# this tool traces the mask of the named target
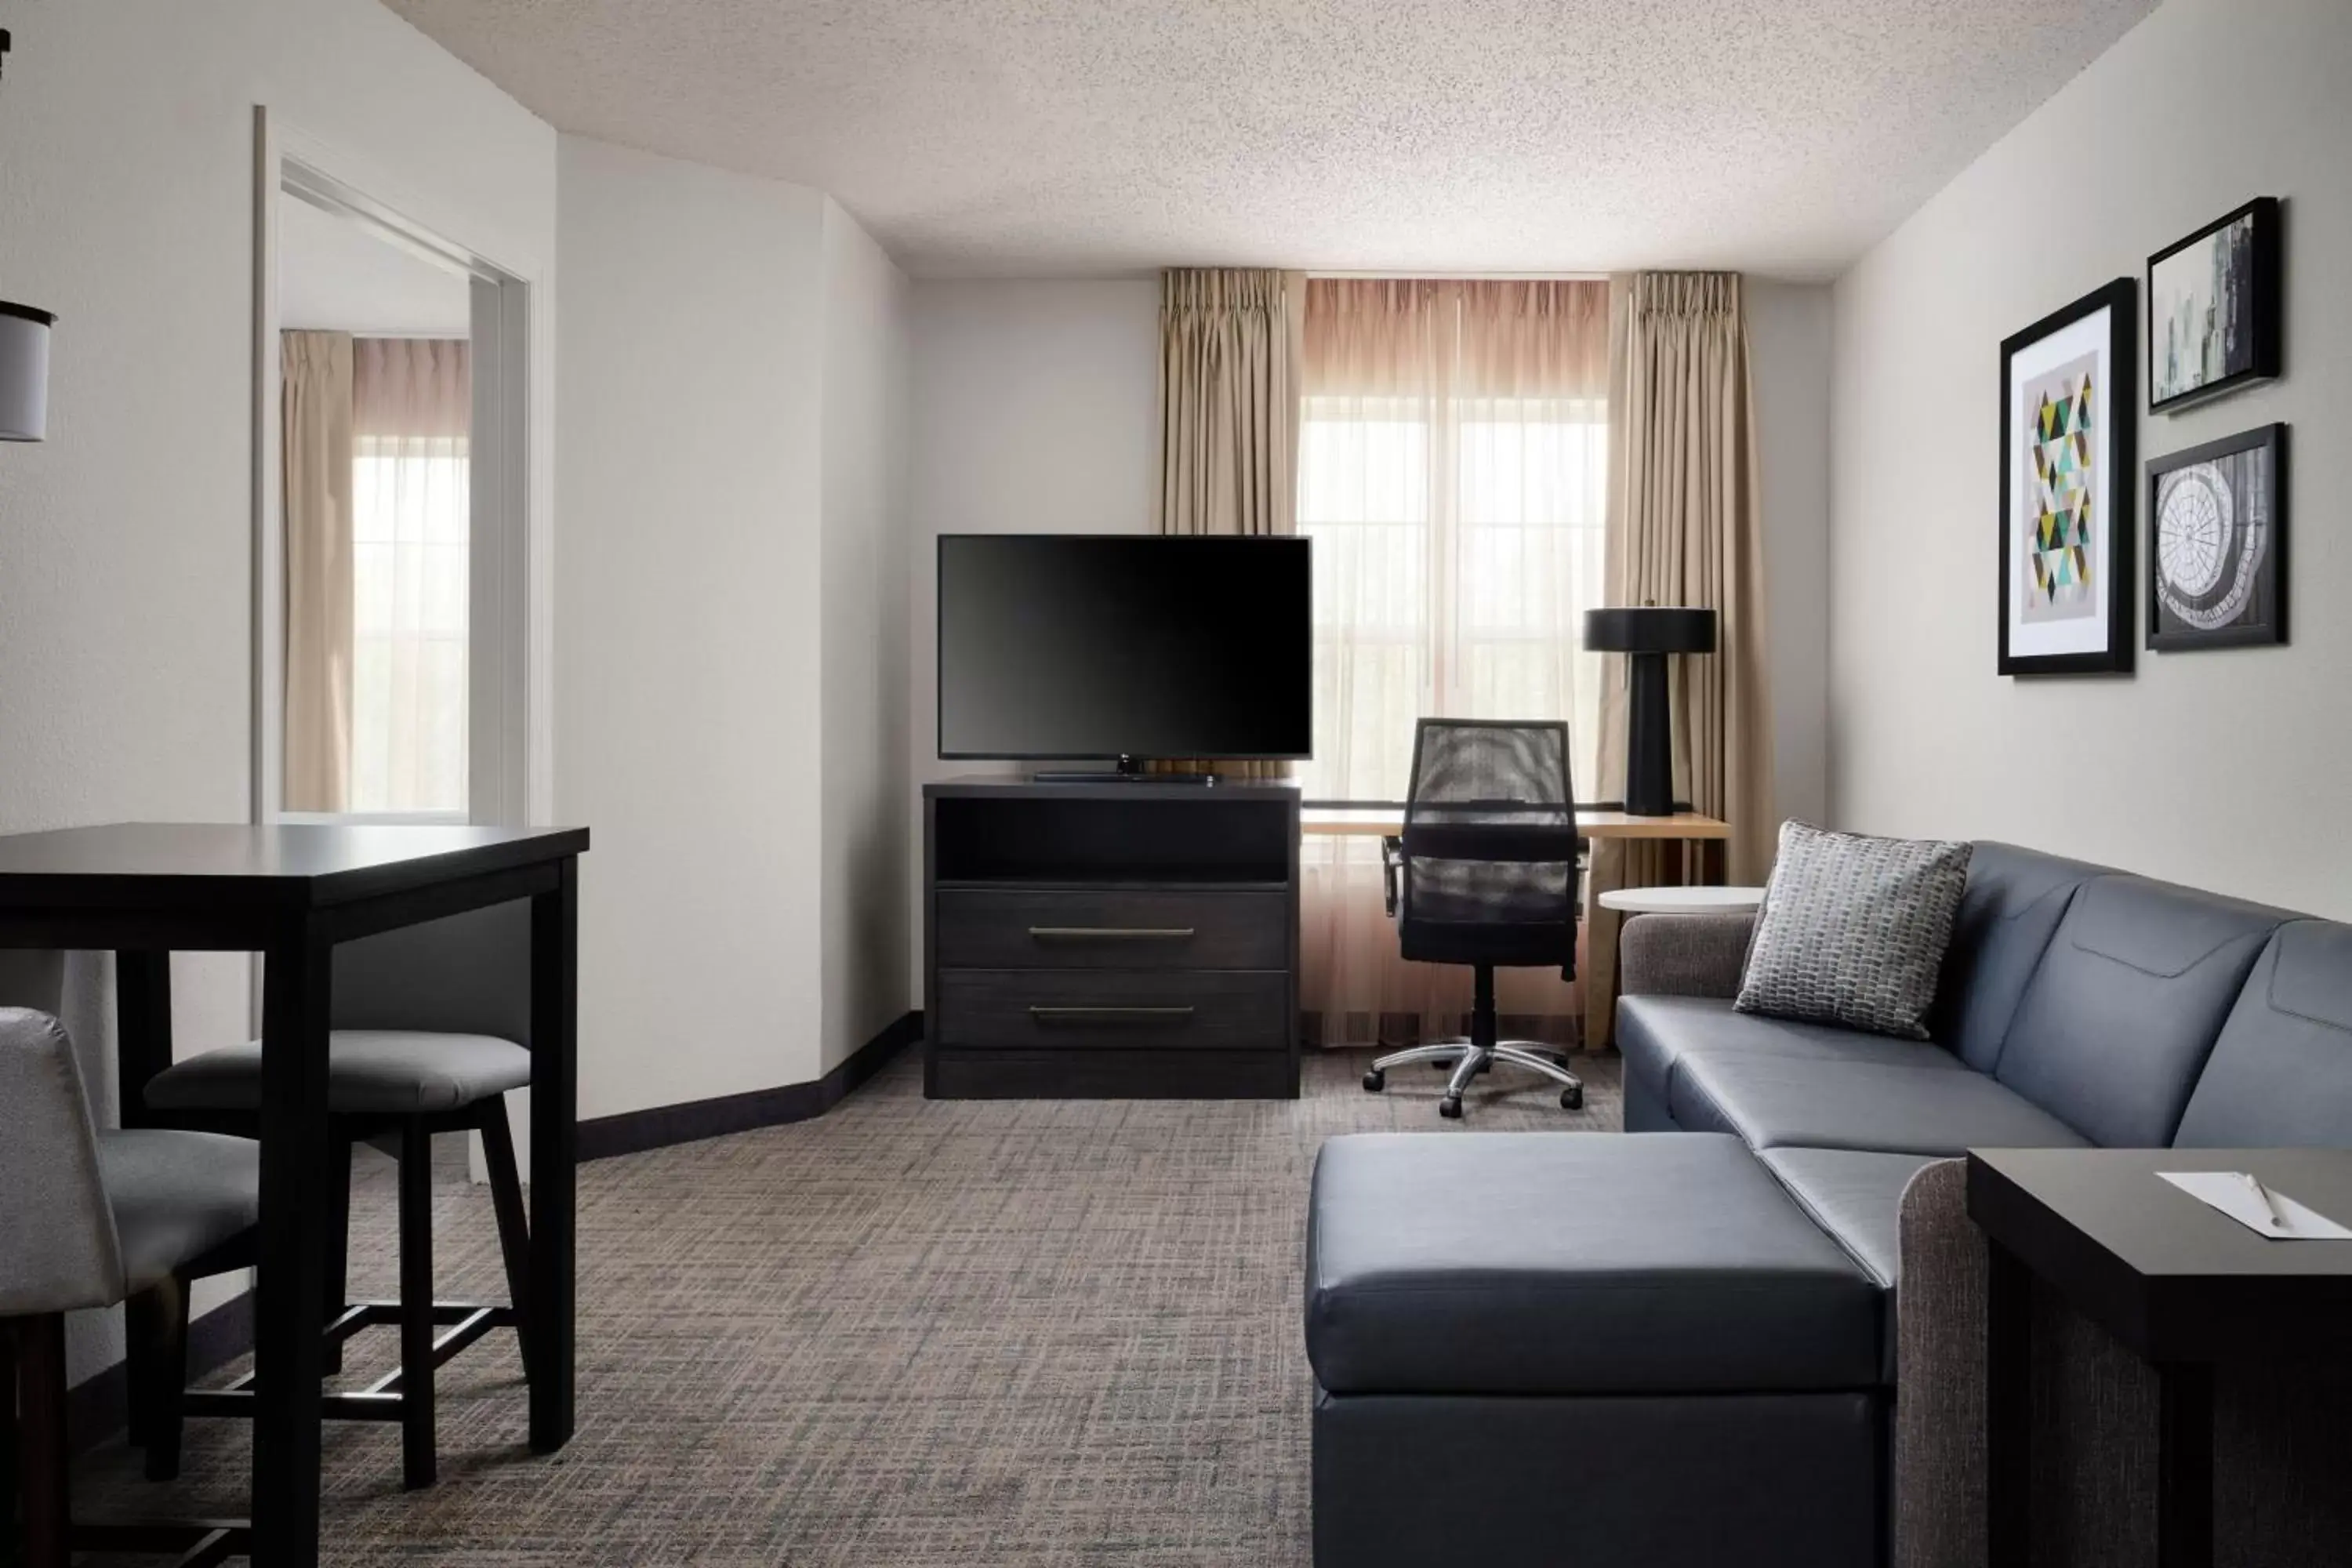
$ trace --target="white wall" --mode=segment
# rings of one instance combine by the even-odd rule
[[[1746,286],[1759,460],[1772,719],[1775,808],[1780,816],[1823,822],[1829,813],[1827,728],[1831,324],[1830,288],[1750,279]]]
[[[557,566],[558,816],[592,825],[594,847],[583,862],[580,933],[580,1113],[589,1117],[774,1087],[819,1076],[819,987],[821,380],[824,198],[819,193],[563,136],[561,146],[561,232],[568,306],[559,374],[558,494],[565,541]]]
[[[988,771],[988,764],[940,762],[937,743],[936,540],[952,532],[1145,532],[1150,529],[1155,485],[1159,285],[1150,279],[1023,281],[918,280],[912,287],[912,441],[908,463],[911,549],[909,747],[913,787],[908,805],[909,909],[919,911],[920,783],[961,773]],[[919,912],[910,923],[908,958],[911,994],[921,995],[921,934]]]
[[[914,1005],[899,959],[911,938],[907,821],[911,778],[908,752],[909,557],[907,509],[908,285],[891,260],[838,205],[827,199],[823,215],[824,309],[822,379],[821,696],[822,841],[819,852],[822,988],[821,1068],[830,1070]]]
[[[255,105],[267,104],[380,198],[534,275],[552,298],[555,135],[547,126],[372,0],[113,0],[104,5],[22,0],[5,16],[16,40],[0,99],[0,294],[57,310],[47,442],[0,448],[0,833],[121,819],[247,820],[250,808],[252,584],[251,393]],[[201,957],[174,963],[174,1024],[182,1054],[245,1037],[248,997],[243,960]],[[111,1066],[110,963],[91,957],[66,966],[63,1013],[91,1066]],[[113,1355],[111,1337],[77,1329],[77,1376]]]
[[[2345,689],[2352,665],[2352,547],[2342,498],[2352,489],[2352,210],[2344,170],[2352,128],[2352,9],[2338,0],[2169,0],[1859,261],[1836,285],[1832,649],[1832,805],[1842,825],[1872,831],[2000,837],[2339,918],[2352,917],[2352,837],[2336,828],[2352,755]],[[2003,338],[2113,277],[2144,278],[2145,257],[2258,194],[2285,198],[2285,378],[2174,416],[2146,415],[2144,379],[2133,400],[2142,459],[2276,419],[2292,423],[2290,647],[2187,654],[2139,651],[2131,678],[2004,679],[1995,675],[1998,488],[1997,348]]]

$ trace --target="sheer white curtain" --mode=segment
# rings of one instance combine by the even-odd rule
[[[1592,794],[1601,685],[1598,658],[1580,649],[1581,611],[1604,601],[1609,295],[1605,282],[1561,280],[1309,279],[1306,309],[1298,528],[1316,541],[1316,754],[1299,778],[1308,800],[1398,802],[1406,795],[1415,720],[1423,715],[1569,721],[1577,790]],[[1325,1044],[1395,1043],[1461,1031],[1471,988],[1466,968],[1404,963],[1383,910],[1378,841],[1339,837],[1310,839],[1305,853],[1304,1011],[1318,1018]],[[1551,972],[1507,970],[1496,976],[1506,1029],[1566,1045],[1578,1034],[1576,994]]]
[[[462,340],[357,339],[353,374],[353,633],[350,811],[357,812],[464,812],[467,804],[470,374],[468,344]]]

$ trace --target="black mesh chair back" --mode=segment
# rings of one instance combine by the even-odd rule
[[[1425,719],[1419,721],[1401,851],[1402,871],[1398,920],[1402,953],[1408,960],[1507,966],[1559,965],[1564,977],[1572,977],[1578,912],[1578,840],[1565,722]]]

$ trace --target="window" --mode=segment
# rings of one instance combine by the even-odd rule
[[[466,812],[467,803],[468,626],[470,558],[468,443],[464,436],[386,436],[360,434],[354,437],[352,521],[353,626],[349,807],[352,813]]]
[[[1306,385],[1300,443],[1299,530],[1316,542],[1316,757],[1300,771],[1308,799],[1394,803],[1407,795],[1414,721],[1422,715],[1569,721],[1575,785],[1589,795],[1595,774],[1601,682],[1598,658],[1580,648],[1581,612],[1602,602],[1607,432],[1606,284],[1597,282],[1310,279],[1307,297]]]

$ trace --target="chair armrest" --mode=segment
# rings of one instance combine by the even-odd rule
[[[1385,904],[1386,913],[1392,918],[1398,913],[1400,895],[1399,878],[1402,861],[1402,838],[1397,836],[1384,836],[1381,840],[1382,859]]]
[[[1655,994],[1729,998],[1737,995],[1755,916],[1749,910],[1643,913],[1624,920],[1619,938],[1622,995]]]

